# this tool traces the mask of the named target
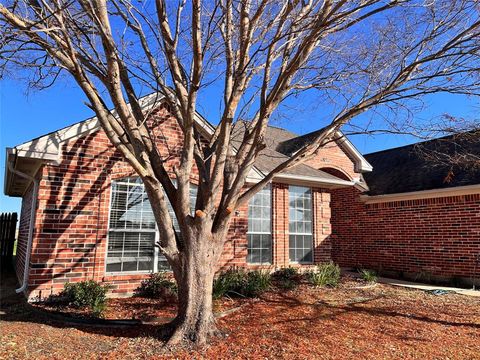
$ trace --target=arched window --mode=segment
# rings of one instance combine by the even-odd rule
[[[112,181],[107,252],[106,257],[106,272],[110,273],[125,272],[150,272],[168,268],[168,264],[164,256],[158,252],[155,243],[159,239],[159,235],[154,216],[144,185],[141,179],[137,177],[130,177]],[[197,187],[192,184],[190,188],[190,200],[194,208],[196,199]],[[178,224],[172,208],[169,203],[169,211],[174,223],[175,230],[179,231]]]
[[[332,167],[324,167],[319,169],[319,170],[323,171],[343,180],[349,181],[353,180],[352,179],[347,173],[342,170]]]

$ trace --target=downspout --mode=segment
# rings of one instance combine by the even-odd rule
[[[14,169],[11,162],[7,160],[8,167],[11,172],[23,178],[33,181],[33,193],[31,207],[30,220],[25,259],[24,268],[23,279],[22,284],[20,288],[16,289],[16,293],[22,293],[27,289],[28,285],[29,269],[31,253],[33,238],[33,233],[35,220],[35,216],[37,201],[37,197],[39,181],[33,177]]]

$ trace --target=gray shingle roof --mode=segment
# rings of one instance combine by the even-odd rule
[[[480,167],[465,166],[466,164],[456,164],[432,160],[430,155],[438,153],[450,155],[467,154],[480,156],[480,131],[464,133],[469,136],[454,135],[406,146],[381,151],[365,155],[366,160],[373,166],[373,172],[363,174],[369,188],[369,195],[381,195],[437,189],[480,184]]]
[[[266,148],[260,153],[255,163],[255,167],[265,175],[290,157],[280,151],[279,150],[284,142],[298,137],[298,135],[287,130],[278,127],[268,126],[265,137]],[[319,178],[319,180],[328,180],[335,181],[340,179],[330,174],[304,164],[300,164],[292,168],[282,172],[282,173],[291,175],[308,176]],[[234,146],[239,144],[242,138],[246,128],[249,124],[245,122],[237,122],[234,127],[233,133],[234,142]]]

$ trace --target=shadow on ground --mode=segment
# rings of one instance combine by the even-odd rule
[[[450,321],[438,316],[439,313],[426,316],[420,313],[413,312],[380,303],[389,296],[376,296],[368,298],[359,298],[343,303],[334,303],[326,301],[321,297],[312,302],[305,302],[294,295],[280,292],[272,296],[264,297],[259,301],[252,302],[244,311],[251,313],[253,310],[256,314],[257,319],[267,315],[272,325],[282,323],[299,326],[310,326],[319,321],[330,319],[341,318],[346,314],[364,315],[371,317],[379,322],[389,319],[402,319],[415,320],[425,324],[437,324],[452,327],[465,327],[475,330],[480,328],[480,324],[475,322]],[[59,321],[54,312],[39,310],[26,302],[22,294],[15,294],[15,289],[18,285],[15,275],[12,270],[2,272],[0,298],[0,321],[46,325],[61,329],[66,328],[74,328],[88,333],[114,337],[138,338],[142,337],[155,338],[163,342],[168,332],[167,326],[155,324],[144,324],[119,327],[79,324],[69,322]],[[296,308],[308,308],[313,310],[307,313],[300,311],[291,311]],[[262,312],[262,306],[269,306],[271,311]],[[248,313],[236,315],[248,316]],[[285,317],[290,312],[293,316]],[[264,304],[260,307],[256,304]]]

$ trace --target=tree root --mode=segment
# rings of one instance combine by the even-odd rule
[[[207,323],[197,324],[199,323],[181,322],[175,318],[166,328],[169,328],[169,338],[165,345],[166,348],[169,348],[179,346],[185,346],[189,347],[194,346],[204,346],[210,339],[218,337],[224,337],[225,333],[218,329],[214,320],[213,319]]]

